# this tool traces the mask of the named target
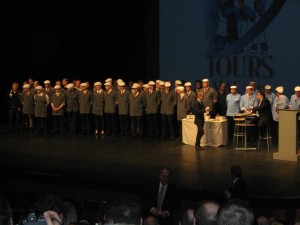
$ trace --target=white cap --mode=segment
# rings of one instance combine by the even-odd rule
[[[269,85],[265,85],[265,89],[268,90],[272,89],[271,88],[271,86]]]
[[[71,89],[74,88],[74,84],[70,83],[71,84],[67,84],[66,88],[67,86],[67,89]]]
[[[43,89],[42,86],[38,86],[34,89],[37,90],[42,90]]]
[[[148,84],[151,85],[155,85],[155,82],[153,81],[149,81]]]
[[[50,84],[51,83],[50,80],[46,80],[45,79],[44,84]]]
[[[251,86],[246,86],[246,90],[249,89],[253,89],[253,87]]]
[[[202,82],[209,82],[209,79],[203,79]]]
[[[104,85],[104,86],[108,86],[112,85],[111,82],[107,82],[107,80]]]
[[[121,81],[123,82],[119,82],[118,85],[121,86],[125,86],[125,82]]]
[[[187,82],[183,85],[186,86],[192,86],[191,82]]]
[[[54,89],[61,89],[61,85],[56,85],[55,84]]]
[[[109,82],[112,83],[112,78],[108,78],[104,81],[107,83]]]
[[[279,86],[275,89],[278,93],[282,94],[284,91],[284,90],[283,86]]]
[[[256,84],[256,82],[254,81],[252,81],[251,80],[250,85],[252,84]]]
[[[184,91],[184,87],[183,86],[179,86],[175,89],[182,91],[183,92]]]
[[[28,84],[24,84],[26,85],[23,85],[24,90],[25,88],[29,89],[30,87],[30,85]]]
[[[140,85],[138,83],[134,83],[132,86],[132,89],[136,89],[140,88]]]
[[[296,86],[294,90],[298,92],[299,90],[300,92],[300,86]]]
[[[230,86],[230,89],[237,89],[237,86]]]
[[[175,84],[180,85],[183,83],[179,80],[177,80],[176,79]]]
[[[85,83],[81,83],[80,86],[85,87],[87,87],[87,84]]]
[[[163,86],[161,85],[165,85],[165,82],[164,81],[160,81],[159,84],[159,85]]]
[[[165,87],[170,87],[171,85],[171,83],[169,82],[165,82],[164,86],[165,84]]]
[[[144,84],[143,87],[145,88],[149,88],[149,84]]]
[[[103,84],[100,82],[96,82],[95,81],[94,86],[101,86]]]
[[[162,81],[160,80],[156,80],[156,83],[160,83]]]
[[[118,86],[119,84],[120,83],[124,81],[122,79],[118,79],[117,82]]]

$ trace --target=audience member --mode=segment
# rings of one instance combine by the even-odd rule
[[[200,203],[195,212],[195,225],[216,225],[217,223],[217,214],[219,207],[219,203],[215,202],[217,201],[209,200],[205,200],[201,202]]]
[[[153,216],[149,216],[145,219],[143,224],[146,225],[159,225],[157,218]]]
[[[13,225],[12,214],[11,208],[10,207],[5,197],[1,196],[0,199],[0,225]]]
[[[232,185],[231,186],[230,191],[226,190],[224,192],[224,197],[227,199],[242,199],[246,200],[247,198],[247,188],[245,183],[242,177],[242,171],[241,167],[237,165],[233,165],[231,168]]]
[[[179,225],[193,225],[194,223],[194,209],[189,209],[185,210],[181,216],[179,221]]]

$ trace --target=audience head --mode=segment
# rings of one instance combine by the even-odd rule
[[[7,198],[5,198],[1,196],[0,199],[0,225],[11,225],[13,224],[12,217],[12,212],[10,207],[6,199]]]
[[[146,225],[159,225],[159,223],[156,217],[152,216],[150,216],[145,219],[143,224]]]
[[[61,217],[62,217],[63,209],[63,203],[61,200],[61,199],[54,195],[49,195],[51,194],[47,195],[46,195],[37,200],[34,204],[38,212],[53,211],[57,212],[60,216]]]
[[[242,169],[241,167],[237,165],[233,165],[232,167],[231,165],[231,175],[233,179],[242,177]]]
[[[62,205],[62,211],[64,216],[63,217],[63,224],[66,225],[70,225],[68,224],[73,223],[77,222],[77,212],[75,207],[72,203],[68,202],[64,202]]]
[[[219,208],[219,204],[215,201],[211,200],[203,200],[205,201],[200,202],[195,212],[195,225],[216,225],[217,223],[217,213]]]
[[[194,223],[194,209],[188,209],[184,211],[180,218],[179,225],[193,225]]]
[[[236,199],[234,200],[230,200],[220,207],[220,208],[217,215],[217,221],[218,225],[253,225],[254,219],[254,215],[253,211],[247,202],[240,200]]]
[[[172,170],[169,168],[162,168],[159,173],[159,178],[162,185],[167,185],[169,182],[170,178],[172,175]]]
[[[106,224],[130,224],[139,225],[142,223],[140,206],[135,202],[131,200],[125,199],[120,199],[122,200],[118,200],[108,203],[105,210],[105,214]]]
[[[263,216],[261,216],[257,218],[257,225],[270,225],[270,221],[265,217]]]

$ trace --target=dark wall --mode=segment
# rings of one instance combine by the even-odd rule
[[[31,77],[42,82],[46,79],[50,79],[52,83],[56,80],[66,77],[92,81],[97,80],[103,81],[106,77],[122,78],[126,81],[142,79],[147,80],[151,77],[156,78],[158,67],[158,17],[158,0],[126,0],[104,1],[9,1],[1,10],[1,28],[2,32],[1,53],[1,78],[3,86],[2,92],[9,89],[11,82],[16,81],[21,83]]]

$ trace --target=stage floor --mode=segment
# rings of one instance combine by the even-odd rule
[[[194,146],[185,145],[178,141],[154,139],[142,139],[107,136],[81,135],[36,135],[28,133],[22,134],[7,133],[2,130],[0,140],[1,168],[9,177],[9,173],[34,174],[44,176],[60,177],[65,180],[71,179],[81,181],[108,183],[121,187],[142,187],[154,183],[157,178],[159,168],[168,166],[173,169],[172,182],[176,184],[179,189],[188,190],[213,191],[221,194],[225,188],[229,188],[231,182],[230,171],[231,165],[238,164],[243,168],[244,178],[248,187],[249,195],[255,197],[259,196],[272,197],[290,197],[294,198],[300,196],[300,168],[299,163],[285,161],[273,160],[272,154],[277,151],[277,145],[273,142],[273,149],[268,151],[265,146],[259,151],[235,151],[231,143],[223,147],[206,147],[204,151],[195,151]]]

